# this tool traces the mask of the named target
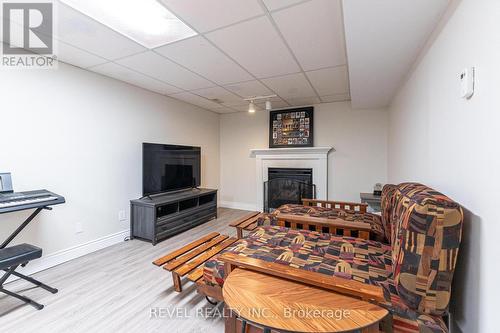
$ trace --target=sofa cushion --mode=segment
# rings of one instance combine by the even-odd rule
[[[431,316],[423,316],[407,306],[399,297],[392,275],[392,262],[390,246],[376,241],[369,241],[348,237],[340,237],[328,234],[304,230],[295,230],[277,226],[262,226],[224,251],[280,264],[333,276],[344,278],[383,287],[385,301],[379,304],[389,310],[393,316],[393,326],[396,332],[448,332],[441,317]],[[205,263],[203,278],[207,284],[222,286],[225,278],[224,263],[216,257]]]
[[[314,206],[307,206],[295,204],[287,204],[281,206],[274,211],[273,210],[273,215],[284,214],[288,214],[300,216],[307,216],[333,219],[337,218],[351,222],[362,222],[370,224],[372,228],[371,232],[373,240],[388,243],[383,227],[381,217],[375,214],[367,213],[361,213],[353,211]],[[274,225],[276,225],[276,221],[268,220]]]
[[[450,297],[452,279],[456,263],[461,237],[463,214],[460,206],[444,195],[424,185],[413,183],[404,183],[397,186],[395,194],[395,206],[391,216],[393,229],[392,234],[392,246],[393,274],[395,287],[400,298],[408,307],[422,313],[437,315],[443,315],[448,308]]]
[[[297,230],[276,226],[264,226],[251,233],[246,237],[236,242],[223,252],[237,253],[241,255],[321,273],[331,276],[336,276],[370,284],[374,284],[386,280],[392,273],[391,249],[389,245],[373,241],[366,241],[356,238],[335,236],[330,234],[304,230]],[[204,269],[204,278],[207,283],[213,285],[222,285],[225,277],[224,264],[216,258],[206,262]]]
[[[397,189],[396,185],[388,184],[383,187],[382,191],[381,200],[381,217],[382,227],[384,231],[384,234],[388,242],[390,244],[392,239],[391,235],[392,231],[391,220],[392,213],[395,203],[394,201],[396,189]]]
[[[378,284],[383,288],[385,301],[378,304],[383,307],[384,307],[390,311],[393,317],[393,326],[394,332],[449,332],[441,316],[428,315],[420,313],[416,310],[412,309],[403,301],[399,295],[393,279],[390,278]]]
[[[444,321],[441,317],[428,315],[418,315],[415,317],[406,317],[393,314],[392,319],[392,328],[393,332],[398,333],[408,333],[412,332],[419,333],[445,333],[450,332],[446,326]]]

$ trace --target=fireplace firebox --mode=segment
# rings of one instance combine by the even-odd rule
[[[284,204],[301,204],[303,198],[316,198],[316,188],[313,182],[313,170],[310,168],[268,168],[268,181],[264,182],[264,211],[270,212]]]

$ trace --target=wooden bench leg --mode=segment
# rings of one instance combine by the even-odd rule
[[[225,324],[225,328],[224,332],[227,333],[236,333],[236,317],[234,313],[225,305],[224,306]]]
[[[243,237],[243,232],[242,228],[237,227],[236,230],[237,228],[237,237],[238,239],[242,239]]]
[[[172,271],[172,278],[174,285],[174,287],[175,291],[180,292],[182,292],[182,287],[180,278],[179,274],[178,274],[174,271]]]
[[[230,263],[226,262],[225,261],[224,266],[225,278],[227,278],[232,271],[232,269],[233,271],[236,267]]]
[[[376,324],[369,326],[365,328],[361,329],[361,333],[379,333],[379,323],[376,323]]]

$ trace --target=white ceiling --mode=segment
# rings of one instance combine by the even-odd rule
[[[59,60],[92,71],[220,113],[240,112],[248,110],[248,103],[243,99],[254,96],[275,94],[279,96],[272,99],[274,108],[280,108],[321,102],[322,98],[326,101],[341,101],[349,99],[347,68],[341,6],[341,0],[158,0],[166,7],[197,32],[197,36],[149,50],[97,21],[60,2],[58,8],[59,28],[56,37],[59,42]],[[263,102],[257,104],[257,109],[264,108]]]
[[[410,69],[433,31],[437,26],[450,2],[449,0],[385,0],[381,1],[359,0],[343,0],[345,31],[349,64],[350,89],[354,108],[371,108],[387,106]]]
[[[248,104],[243,99],[251,96],[277,94],[272,100],[274,108],[281,108],[348,100],[352,98],[354,107],[387,106],[399,83],[411,66],[447,4],[448,0],[233,0],[158,0],[199,34],[195,36],[150,50],[106,26],[60,2],[58,8],[58,57],[61,61],[220,113],[240,112],[248,110]],[[264,108],[263,101],[256,108]]]

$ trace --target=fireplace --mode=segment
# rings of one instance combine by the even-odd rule
[[[269,177],[268,168],[303,168],[312,169],[312,184],[314,184],[316,199],[327,200],[328,196],[328,157],[329,153],[335,151],[332,147],[305,147],[303,148],[282,148],[260,149],[251,149],[250,156],[255,158],[256,174],[256,203],[255,210],[265,211],[264,205],[265,201],[264,196],[267,191],[264,190],[264,186]],[[254,209],[253,207],[248,209]]]
[[[284,204],[301,204],[303,198],[316,198],[316,189],[313,183],[313,168],[268,168],[268,179],[264,184],[264,211],[270,212]]]

